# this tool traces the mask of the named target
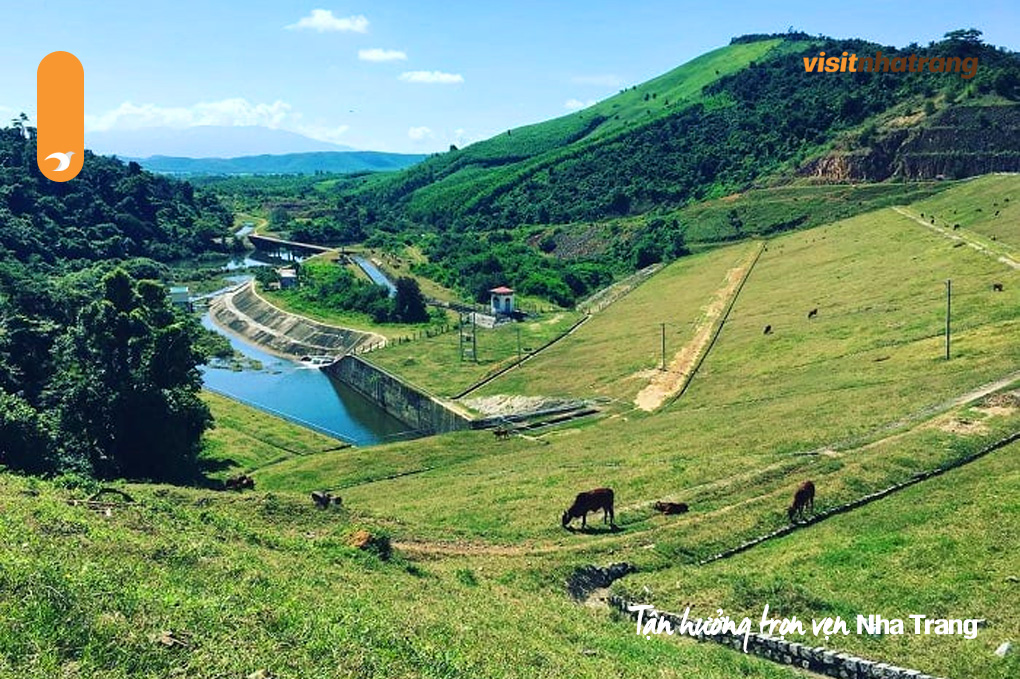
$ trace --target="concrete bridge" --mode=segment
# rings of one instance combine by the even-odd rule
[[[253,234],[249,234],[247,238],[257,250],[269,253],[273,253],[283,250],[288,250],[299,256],[311,256],[331,251],[332,248],[306,243],[286,240],[268,236]]]

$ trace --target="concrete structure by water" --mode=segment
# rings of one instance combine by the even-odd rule
[[[285,311],[274,306],[257,294],[253,283],[249,282],[235,290],[214,299],[209,307],[212,320],[217,324],[241,336],[260,347],[275,354],[293,358],[311,355],[336,357],[366,346],[383,344],[387,341],[380,335],[320,323]]]
[[[392,416],[405,423],[419,434],[428,435],[472,428],[472,422],[466,414],[410,385],[396,376],[353,355],[347,355],[329,366],[323,368],[324,372],[353,389],[384,409]]]

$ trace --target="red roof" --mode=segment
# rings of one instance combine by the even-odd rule
[[[505,286],[501,286],[496,288],[489,290],[490,293],[499,294],[513,294],[514,290]]]

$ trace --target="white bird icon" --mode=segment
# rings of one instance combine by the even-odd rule
[[[74,154],[73,150],[72,152],[62,153],[54,153],[46,157],[46,160],[54,159],[58,159],[59,163],[55,170],[58,172],[68,169],[70,162],[70,157]]]

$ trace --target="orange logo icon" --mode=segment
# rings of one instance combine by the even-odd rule
[[[73,54],[63,51],[49,53],[40,63],[37,72],[37,165],[44,176],[53,181],[63,182],[74,178],[82,170],[84,159],[84,72],[81,63]]]

